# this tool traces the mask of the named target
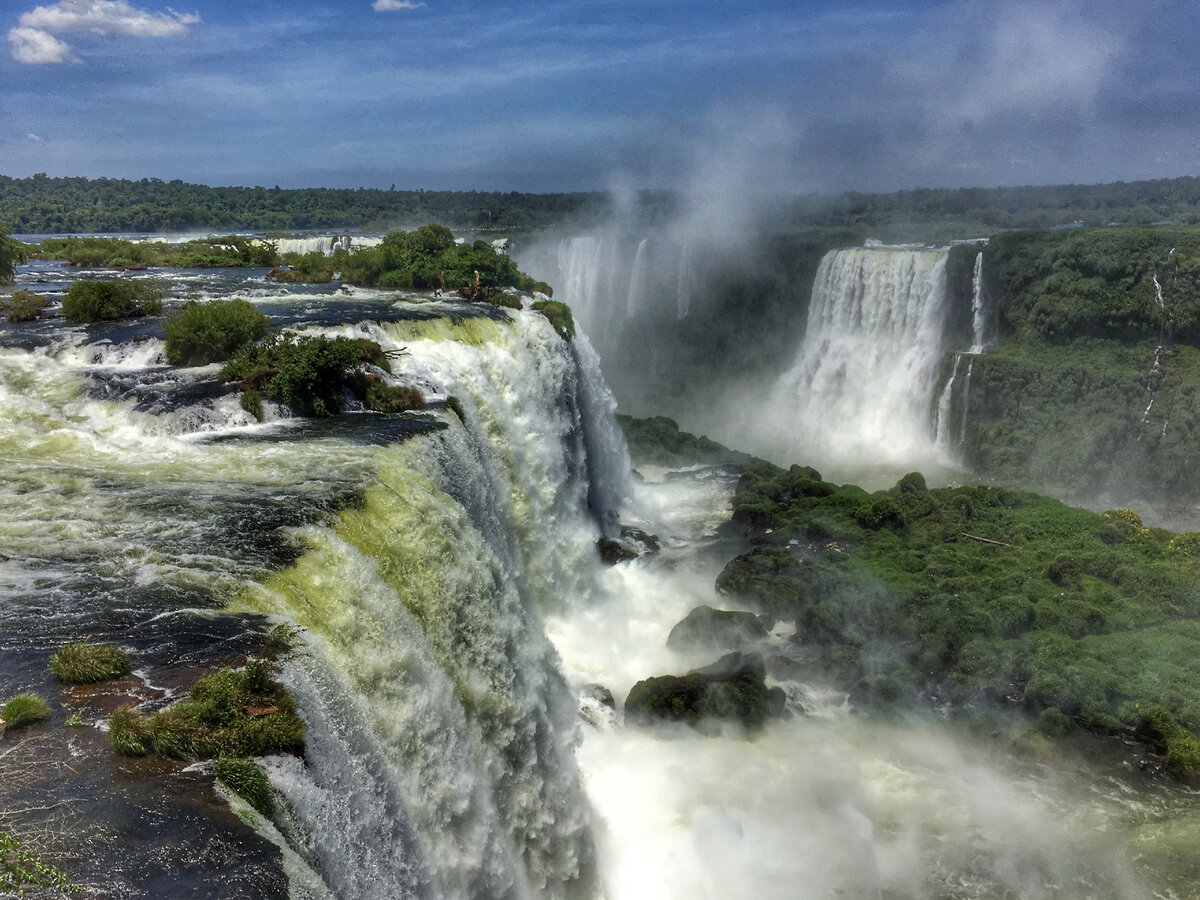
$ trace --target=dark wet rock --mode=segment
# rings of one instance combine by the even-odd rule
[[[660,548],[660,542],[658,536],[631,526],[621,526],[620,535],[625,544],[634,544],[641,554],[657,552]]]
[[[769,634],[768,619],[749,612],[716,609],[707,606],[700,606],[695,608],[682,620],[673,627],[667,639],[667,647],[678,650],[698,647],[729,650],[738,649],[766,638]]]
[[[625,702],[626,721],[644,724],[659,722],[681,722],[703,729],[722,722],[735,722],[752,731],[762,728],[768,718],[784,715],[786,698],[781,688],[765,686],[765,665],[760,655],[736,652],[725,655],[715,663],[680,676],[668,675],[648,678],[634,685]]]
[[[609,538],[601,538],[597,543],[602,561],[607,565],[613,565],[626,560],[638,558],[640,554],[620,541]]]
[[[602,729],[609,728],[616,724],[617,719],[615,699],[609,689],[599,684],[588,684],[580,691],[578,705],[580,715],[583,720],[594,727]]]

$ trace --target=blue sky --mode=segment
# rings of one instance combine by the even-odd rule
[[[154,0],[3,0],[0,21],[8,39],[0,64],[0,173],[173,178],[212,184],[555,191],[627,186],[694,187],[720,181],[760,193],[1106,181],[1200,174],[1200,4],[1193,0],[922,0],[741,0],[574,0],[482,3],[477,0],[179,0],[174,8]]]

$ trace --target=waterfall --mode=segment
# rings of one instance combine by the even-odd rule
[[[556,297],[569,305],[583,329],[594,335],[604,333],[617,311],[611,307],[613,285],[618,269],[615,243],[611,238],[588,235],[566,238],[558,242]]]
[[[769,409],[786,413],[790,421],[785,446],[776,448],[780,458],[810,461],[819,466],[891,464],[908,465],[936,457],[934,424],[931,420],[930,403],[941,353],[946,315],[946,251],[874,247],[832,251],[823,258],[816,274],[804,339],[793,366],[779,379],[772,393]]]
[[[648,238],[642,238],[638,244],[632,265],[626,302],[626,318],[633,318],[639,311],[645,300],[647,274]]]
[[[962,413],[958,443],[960,447],[965,443],[967,434],[970,388],[974,359],[968,359],[968,363],[967,370],[965,374],[961,405],[962,407]]]
[[[365,237],[342,234],[343,235],[318,235],[294,238],[280,238],[273,240],[279,253],[293,253],[303,254],[318,252],[330,257],[339,249],[348,250],[376,246],[383,240],[378,237]]]
[[[953,390],[955,381],[962,362],[963,354],[956,353],[950,376],[944,386],[939,398],[936,415],[936,433],[935,442],[937,447],[944,453],[949,453],[949,439],[950,421],[953,399]]]
[[[678,274],[676,288],[677,318],[681,320],[687,317],[689,313],[692,295],[697,288],[697,281],[694,269],[693,249],[691,242],[685,241],[680,249]]]
[[[975,259],[972,282],[972,344],[969,353],[978,354],[985,352],[995,341],[993,317],[986,303],[983,275],[983,253],[979,252]]]
[[[245,599],[249,608],[288,616],[315,635],[311,656],[293,679],[308,714],[319,716],[314,764],[301,771],[292,763],[273,769],[274,783],[288,797],[321,871],[337,870],[348,843],[367,856],[374,877],[338,884],[338,896],[567,897],[592,893],[596,876],[590,817],[571,750],[576,729],[574,703],[537,619],[564,598],[587,595],[587,574],[596,564],[588,505],[614,522],[628,461],[587,339],[568,345],[539,314],[519,312],[520,328],[483,320],[391,323],[371,328],[385,348],[408,347],[397,374],[458,396],[465,418],[437,435],[380,450],[378,471],[361,504],[329,528],[309,528],[301,535],[309,551],[294,567],[273,576]],[[346,822],[322,798],[347,793],[365,799],[362,814]]]

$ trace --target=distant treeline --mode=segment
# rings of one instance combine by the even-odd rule
[[[26,179],[0,176],[0,231],[17,233],[165,232],[193,230],[244,231],[297,231],[342,228],[383,231],[437,221],[457,229],[527,230],[600,219],[612,210],[610,198],[602,193],[539,194],[508,192],[250,187],[209,187],[181,181],[61,178],[38,174]],[[1151,224],[1200,224],[1200,177],[1093,185],[909,190],[886,194],[845,193],[837,196],[793,196],[767,206],[770,224],[861,229],[880,239],[937,241],[1006,230],[1070,225]],[[643,191],[637,207],[644,222],[664,221],[678,210],[678,199],[664,191]]]
[[[546,227],[578,214],[599,213],[608,203],[602,194],[525,194],[496,192],[252,187],[209,187],[180,181],[60,178],[38,174],[26,179],[0,176],[0,232],[34,234],[126,232],[174,232],[194,230],[289,232],[341,228],[381,231],[438,221],[454,228],[473,229],[493,227],[510,230]]]
[[[882,240],[925,240],[934,242],[1017,229],[1040,229],[1072,225],[1101,226],[1113,225],[1200,224],[1200,177],[1179,178],[1091,185],[1033,186],[994,188],[922,189],[883,194],[846,193],[835,197],[806,196],[793,201],[789,215],[795,225],[866,229]]]

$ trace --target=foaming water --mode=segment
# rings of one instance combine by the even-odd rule
[[[612,898],[927,898],[1058,898],[1195,897],[1191,871],[1200,853],[1179,854],[1176,836],[1189,831],[1200,816],[1200,798],[1184,789],[1142,778],[1124,768],[1118,755],[1032,763],[1013,753],[1013,740],[1027,725],[1018,721],[979,731],[921,714],[884,722],[855,712],[842,693],[822,685],[782,681],[791,715],[751,739],[735,731],[705,736],[683,727],[644,728],[590,715],[577,756],[597,819],[596,834],[608,895]],[[676,652],[665,645],[671,627],[697,605],[738,608],[712,589],[724,553],[710,554],[733,480],[713,469],[678,473],[649,470],[636,498],[667,537],[661,555],[605,570],[593,603],[547,619],[546,627],[574,687],[603,683],[620,702],[634,682],[650,675],[679,673],[712,661],[713,652]],[[754,648],[766,656],[789,652],[791,629],[778,622],[775,633]]]
[[[712,653],[667,648],[669,630],[697,605],[731,606],[713,587],[720,566],[742,547],[720,536],[736,474],[718,469],[648,470],[634,483],[608,391],[587,338],[565,343],[542,315],[383,293],[270,285],[256,273],[212,272],[175,282],[200,300],[247,295],[279,324],[321,334],[370,337],[396,353],[391,381],[421,387],[433,403],[424,414],[250,423],[215,379],[215,367],[183,371],[164,365],[155,322],[82,329],[44,322],[0,328],[0,451],[6,460],[0,566],[0,683],[14,692],[45,681],[45,658],[55,645],[85,636],[131,644],[150,709],[187,689],[180,660],[196,668],[253,650],[266,615],[303,626],[302,647],[283,672],[310,727],[306,757],[263,761],[284,802],[263,835],[283,844],[293,896],[571,898],[842,896],[896,898],[1194,896],[1195,795],[1086,759],[1039,766],[1012,757],[1010,733],[978,735],[932,719],[882,723],[861,715],[830,685],[781,681],[792,716],[754,737],[622,725],[618,703],[638,679],[707,664]],[[662,538],[658,555],[601,568],[594,543],[602,531],[631,521]],[[113,868],[133,894],[150,877],[139,843],[122,838],[88,845],[96,869]],[[226,877],[218,890],[195,852],[158,894],[184,893],[202,883],[215,896],[276,895]],[[119,791],[139,789],[127,772],[86,790],[68,778],[54,788],[79,804],[81,828]],[[167,806],[154,812],[156,826],[183,835],[240,827],[208,808],[202,825]],[[575,695],[598,682],[617,695],[618,709],[582,724]],[[795,652],[792,622],[780,624],[754,648],[769,658]],[[212,793],[194,770],[189,811]],[[74,737],[72,766],[101,751]],[[181,775],[163,768],[158,778],[167,796]]]
[[[784,412],[785,420],[757,440],[773,447],[773,458],[802,460],[843,473],[881,463],[907,466],[938,459],[930,402],[940,360],[946,310],[945,251],[873,248],[833,251],[825,256],[817,272],[804,340],[792,366],[771,390],[767,408]]]

